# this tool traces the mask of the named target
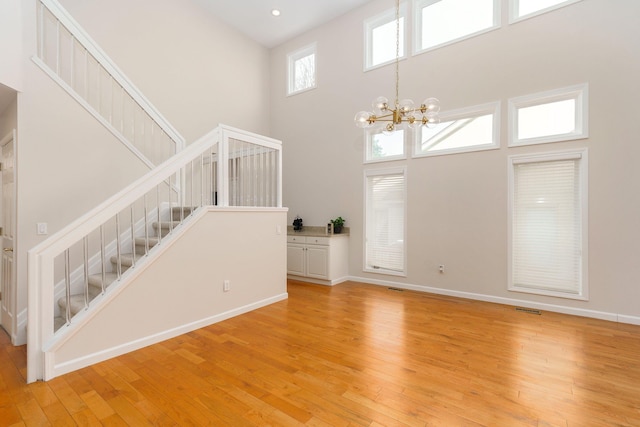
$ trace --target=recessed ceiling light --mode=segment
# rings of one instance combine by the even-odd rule
[[[273,9],[271,12],[272,15],[276,17],[279,16],[280,16],[281,13],[279,9]]]

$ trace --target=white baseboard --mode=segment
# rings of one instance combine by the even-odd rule
[[[303,276],[287,275],[288,279],[316,284],[327,286],[334,286],[349,280],[352,280],[348,277],[342,277],[338,279],[328,280],[316,279]]]
[[[44,380],[47,381],[56,377],[139,349],[184,334],[260,308],[288,298],[287,292],[281,294],[234,309],[187,324],[126,343],[72,360],[56,365],[54,353],[45,352],[45,364],[53,369],[47,371],[51,374]]]
[[[640,325],[640,317],[578,308],[553,304],[542,303],[511,298],[499,297],[483,294],[451,290],[440,288],[373,279],[352,276],[348,279],[355,282],[371,284],[381,286],[385,286],[422,292],[468,299],[514,306],[531,308],[572,315],[629,324]]]

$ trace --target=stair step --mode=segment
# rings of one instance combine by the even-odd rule
[[[175,220],[170,222],[168,221],[160,222],[162,223],[154,222],[152,225],[157,234],[159,230],[161,236],[164,237],[169,234],[170,231],[174,228],[181,224],[181,221],[175,221]]]
[[[193,211],[198,208],[192,207],[174,207],[171,209],[172,215],[172,219],[175,221],[180,221],[181,217],[181,210],[183,210],[182,218],[185,218],[193,212]]]
[[[136,254],[143,255],[146,253],[146,243],[145,238],[136,238],[135,241]],[[154,246],[158,244],[159,240],[157,237],[149,237],[148,239],[148,243],[149,249],[153,248]]]
[[[102,290],[102,274],[89,275],[88,282],[90,286],[98,289],[99,294]],[[114,282],[117,278],[117,273],[105,273],[105,289]]]
[[[85,298],[83,294],[78,294],[70,296],[70,302],[71,316],[73,316],[85,308]],[[67,302],[66,297],[62,297],[58,299],[58,305],[60,308],[62,316],[61,316],[64,320],[66,310]],[[88,303],[92,298],[90,295]]]
[[[180,224],[182,222],[179,220],[174,220],[172,221],[164,221],[160,223],[154,221],[152,225],[156,231],[159,227],[164,230],[167,229],[174,228]]]
[[[123,271],[127,268],[131,267],[133,265],[134,259],[136,263],[137,262],[145,255],[141,254],[135,254],[133,257],[132,254],[121,254],[121,265],[123,269]],[[112,256],[110,259],[111,263],[116,267],[117,267],[117,256]]]

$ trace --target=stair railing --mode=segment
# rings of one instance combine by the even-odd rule
[[[233,207],[237,206],[258,207],[281,207],[282,155],[279,141],[221,125],[97,207],[28,252],[28,382],[47,378],[52,368],[46,365],[45,352],[74,327],[78,327],[94,306],[100,303],[100,296],[125,283],[128,268],[134,268],[140,262],[149,261],[160,244],[180,227],[198,209],[204,206]],[[101,281],[96,292],[89,291],[93,279]],[[156,242],[151,236],[154,229],[160,231]]]
[[[114,63],[56,0],[39,0],[37,14],[38,41],[37,54],[32,60],[39,66],[136,155],[151,168],[161,163],[183,148],[185,144],[184,139],[126,77]]]

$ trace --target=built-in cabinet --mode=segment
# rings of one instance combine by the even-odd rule
[[[332,285],[346,280],[348,275],[348,236],[343,235],[323,236],[289,235],[287,249],[287,273],[291,278],[319,283]]]

